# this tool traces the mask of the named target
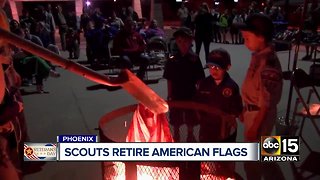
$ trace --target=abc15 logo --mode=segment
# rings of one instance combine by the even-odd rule
[[[300,146],[299,141],[299,137],[292,137],[272,136],[262,136],[261,139],[261,155],[264,156],[271,156],[290,155],[299,155]]]

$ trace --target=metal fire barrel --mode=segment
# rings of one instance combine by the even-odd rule
[[[221,169],[220,163],[214,162],[177,162],[172,161],[168,162],[102,162],[101,164],[103,176],[103,180],[150,180],[156,179],[159,180],[188,180],[186,179],[201,180],[226,179],[232,177],[238,177],[230,179],[243,179],[235,173],[226,173],[233,175],[227,176]],[[136,103],[135,105],[131,105],[120,108],[106,114],[99,120],[99,133],[101,142],[126,142],[126,138],[133,115],[133,114],[137,107]],[[206,106],[198,103],[190,102],[168,102],[169,107],[207,111]],[[196,136],[198,135],[199,127],[195,127],[195,132]]]

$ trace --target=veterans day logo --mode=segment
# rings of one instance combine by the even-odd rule
[[[24,146],[24,161],[56,161],[56,157],[57,151],[56,144],[52,143],[25,143]]]

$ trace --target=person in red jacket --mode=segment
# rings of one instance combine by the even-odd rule
[[[120,55],[121,63],[120,61],[120,66],[124,68],[132,68],[134,64],[140,66],[139,71],[138,69],[137,76],[141,79],[143,79],[149,63],[149,59],[148,57],[143,55],[144,52],[146,47],[146,44],[143,38],[139,33],[135,31],[135,22],[131,19],[127,19],[124,28],[118,33],[114,39],[113,44],[113,49],[116,54]]]

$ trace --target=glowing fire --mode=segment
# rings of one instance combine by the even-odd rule
[[[153,179],[162,180],[174,180],[179,179],[178,167],[155,167],[138,165],[137,168],[137,180],[155,180]],[[113,177],[105,177],[106,180],[126,180],[125,171],[125,164],[121,162],[114,162],[113,169],[114,167],[114,173],[112,174],[107,175]],[[169,172],[167,173],[171,175],[169,176],[164,176],[163,172]],[[171,172],[178,172],[176,173],[169,173]],[[147,171],[145,170],[148,169]]]
[[[153,179],[162,180],[179,180],[179,171],[178,167],[155,167],[147,166],[137,165],[137,180],[155,180]],[[104,176],[105,180],[126,180],[125,171],[125,163],[119,162],[114,162],[113,167],[113,173],[109,174],[104,174],[108,176],[109,177],[105,177]],[[207,173],[205,174],[201,174],[200,177],[201,180],[234,180],[234,178],[219,176],[214,175],[214,174]],[[166,174],[163,173],[166,172]]]
[[[212,175],[200,175],[200,179],[203,180],[236,180],[233,178],[220,176],[216,176],[211,174]]]

